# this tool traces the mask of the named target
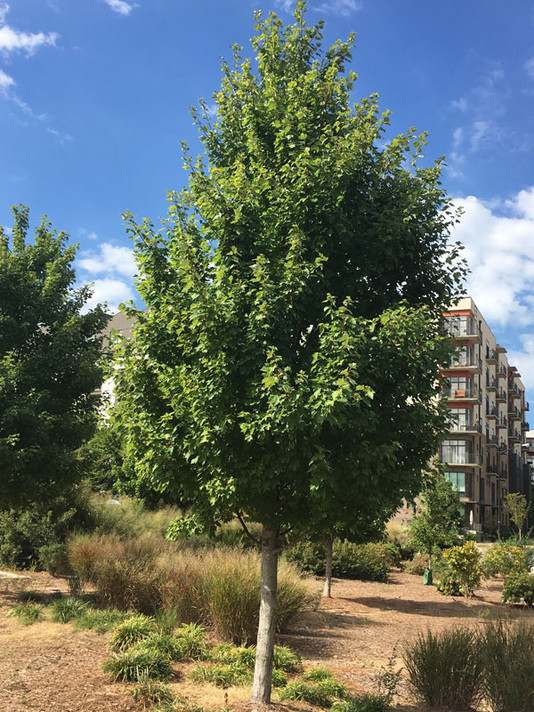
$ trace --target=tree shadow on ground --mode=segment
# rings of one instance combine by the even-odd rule
[[[447,602],[421,601],[406,599],[391,599],[378,596],[374,597],[361,597],[341,599],[351,603],[356,603],[371,609],[378,609],[386,611],[396,611],[402,613],[445,618],[470,617],[476,617],[483,608],[479,605],[472,605],[470,601],[466,601],[456,598],[450,598]],[[501,604],[490,602],[483,602],[487,608],[502,608]],[[361,615],[365,616],[364,610]]]

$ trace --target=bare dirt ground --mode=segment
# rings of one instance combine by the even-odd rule
[[[510,607],[500,603],[502,583],[494,580],[485,583],[472,600],[444,597],[432,586],[423,586],[419,577],[394,571],[388,584],[335,580],[332,599],[323,599],[315,610],[306,613],[279,642],[289,645],[301,655],[305,666],[324,666],[335,672],[339,680],[353,691],[376,691],[378,675],[392,655],[396,653],[396,668],[401,667],[402,646],[416,637],[419,632],[436,631],[453,624],[484,625],[486,621],[501,617],[531,617],[531,613],[518,607]],[[17,593],[21,588],[48,593],[59,590],[66,591],[64,583],[43,573],[31,573],[23,580],[0,578],[0,711],[5,712],[138,712],[144,708],[131,697],[131,686],[111,682],[102,670],[102,663],[108,654],[107,643],[108,636],[89,631],[74,632],[71,625],[55,624],[47,621],[25,626],[5,614],[17,601]],[[231,688],[225,691],[211,686],[198,687],[186,681],[187,666],[178,664],[172,686],[176,694],[215,711],[227,706],[234,710],[256,709],[245,704],[250,692],[247,688]],[[396,703],[396,712],[414,712],[419,709],[410,695],[405,679],[400,681]],[[312,709],[300,703],[276,704],[276,710],[288,712]],[[318,595],[322,582],[311,579],[310,585]]]

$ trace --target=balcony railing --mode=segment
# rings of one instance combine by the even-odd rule
[[[516,383],[509,383],[508,386],[508,394],[510,398],[520,398],[522,397],[522,393]]]
[[[450,400],[479,400],[479,390],[477,386],[470,384],[464,388],[443,388],[442,395]]]
[[[526,431],[530,430],[530,427],[529,422],[526,421],[522,421],[521,425],[521,429]]]
[[[448,458],[445,457],[446,453],[442,449],[440,460],[449,465],[478,465],[480,461],[477,453],[472,453],[461,451],[454,452],[452,453],[448,453]]]
[[[490,419],[496,418],[499,416],[499,412],[497,408],[494,406],[491,407],[486,409],[485,416],[486,414],[486,418],[492,418]]]
[[[498,468],[496,465],[487,463],[486,466],[486,472],[489,474],[498,475]]]
[[[487,436],[487,443],[492,446],[498,446],[498,439],[497,435],[493,434],[494,435]]]
[[[507,428],[508,422],[507,417],[501,414],[498,418],[496,423],[496,427],[499,428]]]
[[[522,414],[518,408],[514,405],[510,403],[508,405],[508,415],[509,419],[517,419],[522,420]]]
[[[505,367],[504,364],[498,363],[497,362],[496,369],[496,374],[498,378],[506,377],[507,373],[506,365]]]
[[[481,423],[453,423],[450,428],[450,432],[454,432],[477,433],[482,433]]]
[[[517,429],[513,428],[509,428],[508,434],[509,440],[514,441],[521,441],[521,435],[519,431]]]
[[[507,393],[502,389],[498,389],[496,395],[496,401],[499,402],[506,402],[507,400]]]

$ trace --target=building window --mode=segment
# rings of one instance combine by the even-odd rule
[[[472,318],[467,315],[454,315],[445,317],[445,328],[450,335],[457,337],[472,334]]]
[[[465,428],[471,424],[471,409],[467,408],[449,408],[450,412],[454,425],[460,430],[467,429]]]
[[[447,471],[444,474],[451,482],[460,497],[466,497],[472,498],[472,473]]]
[[[474,462],[473,445],[471,441],[459,439],[447,439],[442,442],[441,453],[441,461],[451,464],[466,464]]]

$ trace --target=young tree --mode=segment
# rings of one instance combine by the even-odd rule
[[[169,216],[160,232],[146,219],[140,226],[128,215],[128,227],[135,239],[139,273],[138,288],[149,310],[139,314],[132,340],[123,346],[117,382],[117,414],[127,433],[129,451],[140,477],[149,486],[192,504],[193,513],[209,528],[232,517],[261,523],[261,601],[252,700],[269,702],[276,615],[277,562],[280,549],[289,538],[351,525],[357,511],[379,511],[419,491],[421,470],[436,450],[445,422],[439,396],[439,366],[450,358],[450,342],[441,328],[441,311],[454,300],[461,274],[447,236],[455,215],[439,183],[440,167],[416,168],[423,141],[412,131],[383,145],[388,113],[379,115],[376,96],[350,107],[354,73],[343,74],[350,59],[352,38],[321,51],[322,24],[306,27],[304,2],[297,3],[294,26],[285,27],[273,13],[266,20],[257,14],[256,67],[235,48],[234,67],[223,64],[222,89],[216,93],[217,119],[213,126],[206,111],[195,114],[207,155],[195,162],[186,155],[190,187],[170,196]]]
[[[520,541],[522,537],[522,531],[526,523],[530,506],[525,495],[518,493],[509,493],[505,498],[504,505],[508,511],[512,522],[518,527]]]
[[[428,568],[432,570],[432,559],[435,552],[441,548],[458,545],[460,536],[464,531],[464,523],[460,508],[459,497],[450,480],[441,471],[435,471],[426,479],[420,498],[419,510],[411,525],[410,530],[411,539],[417,550],[426,553],[428,557]]]
[[[0,501],[5,506],[53,498],[65,485],[72,484],[77,475],[76,449],[92,434],[97,400],[91,393],[103,382],[99,365],[101,342],[99,336],[108,318],[100,307],[81,315],[81,310],[90,295],[88,287],[74,289],[75,274],[72,265],[77,248],[67,245],[67,234],[56,234],[44,219],[36,230],[34,244],[27,242],[29,209],[21,206],[13,209],[14,221],[11,240],[0,227]]]

